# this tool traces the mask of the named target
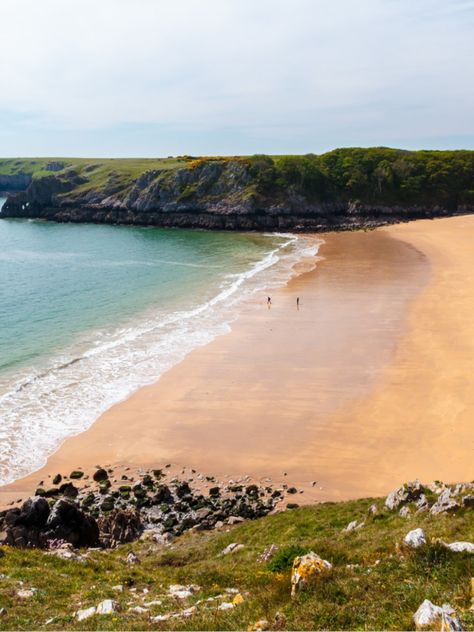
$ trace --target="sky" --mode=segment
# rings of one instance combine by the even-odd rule
[[[138,156],[318,153],[342,146],[388,146],[412,149],[474,149],[474,0],[14,0],[0,0],[0,156]]]

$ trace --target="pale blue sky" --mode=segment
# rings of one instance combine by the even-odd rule
[[[68,155],[83,156],[160,156],[186,154],[317,153],[340,146],[384,145],[409,148],[474,148],[474,0],[41,0],[1,0],[0,78],[0,156]]]

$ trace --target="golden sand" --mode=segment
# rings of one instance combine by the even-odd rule
[[[272,307],[267,309],[264,295],[245,305],[231,332],[194,351],[157,381],[106,412],[89,430],[66,441],[41,471],[0,490],[2,502],[33,492],[38,481],[59,472],[66,473],[82,464],[86,469],[97,464],[118,463],[160,467],[166,463],[183,464],[220,477],[251,474],[257,478],[270,477],[277,483],[287,480],[305,490],[304,500],[334,499],[383,494],[407,479],[459,481],[473,478],[474,360],[474,216],[408,223],[371,232],[335,233],[323,235],[325,242],[318,254],[323,257],[314,271],[301,274],[272,296]],[[296,309],[296,297],[300,297],[300,309]]]

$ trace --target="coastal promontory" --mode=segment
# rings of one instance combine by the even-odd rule
[[[8,196],[0,216],[47,219],[62,222],[85,222],[232,230],[338,230],[371,227],[419,218],[429,218],[474,212],[474,151],[408,151],[381,147],[368,149],[354,148],[338,149],[321,155],[205,157],[182,156],[159,159],[84,159],[72,158],[0,159],[0,187]]]

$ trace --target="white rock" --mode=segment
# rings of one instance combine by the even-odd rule
[[[174,597],[178,599],[186,599],[190,597],[194,594],[200,591],[200,586],[194,585],[185,586],[183,585],[170,585],[168,591],[170,596]]]
[[[223,550],[221,554],[223,555],[227,555],[231,553],[234,553],[244,548],[244,545],[242,544],[235,543],[231,543]]]
[[[138,557],[135,553],[131,552],[127,555],[126,562],[128,564],[136,564],[140,561]]]
[[[144,607],[140,606],[133,606],[135,607],[131,607],[127,610],[130,612],[133,612],[139,614],[145,613],[148,612],[148,609]]]
[[[429,507],[429,503],[427,498],[425,494],[423,492],[418,499],[415,504],[418,509],[430,508]]]
[[[357,520],[353,520],[355,521],[351,521],[343,531],[348,532],[352,532],[350,531],[361,529],[365,524],[365,522],[363,521],[359,523]]]
[[[357,520],[353,520],[345,527],[343,531],[348,532],[352,531],[352,530],[356,529],[358,522]]]
[[[457,552],[463,552],[474,553],[474,544],[470,542],[464,541],[457,541],[459,542],[455,542],[448,544],[444,545],[452,551]]]
[[[387,497],[385,501],[385,506],[390,510],[395,510],[408,502],[418,499],[424,489],[419,480],[417,479],[414,481],[409,482],[397,489],[391,492]]]
[[[235,595],[240,593],[239,589],[235,588],[227,588],[223,591],[228,594],[232,594]]]
[[[158,544],[167,546],[171,544],[174,539],[174,537],[171,533],[167,532],[163,534],[156,534],[154,535],[154,539]]]
[[[197,609],[195,606],[191,606],[191,607],[184,610],[180,613],[180,616],[186,617],[190,617],[197,613]]]
[[[234,608],[235,606],[233,603],[229,602],[223,602],[223,603],[219,605],[217,609],[221,611],[229,610]]]
[[[445,488],[446,490],[446,486],[443,482],[437,481],[432,481],[426,486],[428,490],[429,490],[434,493],[437,494],[441,493]]]
[[[161,614],[163,615],[159,615],[151,617],[151,621],[156,622],[161,622],[169,620],[171,617],[171,615],[169,614]]]
[[[403,518],[405,518],[409,517],[410,513],[410,510],[408,506],[404,506],[400,509],[399,514],[399,516]]]
[[[17,591],[17,596],[22,599],[27,599],[33,597],[37,591],[37,589],[33,588],[29,588],[31,589],[22,589]]]
[[[445,604],[441,607],[437,606],[430,601],[426,599],[419,607],[413,617],[414,622],[417,630],[441,630],[445,632],[451,631],[458,632],[464,629],[454,610],[449,604]]]
[[[116,586],[112,586],[111,590],[115,591],[116,592],[123,592],[124,588],[123,585],[114,585]]]
[[[422,528],[418,528],[408,532],[404,539],[404,543],[409,547],[415,549],[426,544],[427,542],[426,537],[424,532]]]
[[[456,510],[460,507],[459,503],[453,499],[451,489],[446,487],[440,494],[437,501],[431,506],[430,513],[433,515],[437,515],[441,513],[450,513]]]
[[[91,607],[86,609],[78,610],[76,613],[76,617],[78,621],[82,621],[95,615],[96,613],[96,608],[97,607],[93,606]]]
[[[186,599],[192,596],[194,594],[190,591],[186,590],[178,590],[170,594],[174,597],[178,599]]]
[[[82,555],[73,550],[72,547],[60,547],[60,548],[47,552],[47,555],[55,556],[61,559],[81,562],[83,563],[87,561],[87,555]]]
[[[162,601],[160,600],[155,600],[147,602],[146,602],[143,604],[147,607],[159,606],[162,605]]]
[[[231,525],[238,524],[244,522],[244,518],[243,518],[239,516],[230,516],[227,521],[227,524]]]
[[[108,615],[118,611],[119,609],[119,604],[114,600],[110,599],[106,599],[98,604],[96,611],[98,615]]]

